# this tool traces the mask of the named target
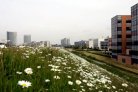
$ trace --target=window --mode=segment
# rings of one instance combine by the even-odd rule
[[[131,27],[126,27],[126,30],[131,30]]]
[[[122,21],[120,20],[118,20],[117,23],[122,23]]]
[[[126,35],[126,38],[131,38],[131,35]]]
[[[119,46],[122,45],[122,42],[117,42],[118,47]]]
[[[128,46],[132,45],[132,42],[128,42],[126,43]]]
[[[126,20],[126,23],[131,23],[131,20]]]
[[[123,57],[122,59],[122,63],[125,63],[126,61]]]
[[[122,31],[122,27],[117,27],[117,31]]]
[[[121,38],[123,36],[121,35],[117,35],[117,38]]]
[[[117,53],[122,53],[122,50],[117,50]]]

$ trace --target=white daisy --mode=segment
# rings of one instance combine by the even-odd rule
[[[50,82],[50,80],[48,79],[46,79],[45,82]]]
[[[20,75],[23,73],[18,71],[16,73]]]
[[[80,80],[76,80],[76,84],[79,85],[81,84],[81,81]]]
[[[32,68],[27,68],[23,71],[28,74],[32,74],[33,73]]]
[[[69,86],[70,85],[73,85],[73,82],[72,81],[68,81]]]
[[[23,81],[18,81],[18,85],[22,86],[22,88],[26,88],[24,87],[28,88],[30,85],[31,87],[31,82],[22,80]]]
[[[60,79],[60,77],[59,76],[55,76],[52,78],[56,79]]]
[[[40,67],[42,66],[37,66],[38,69],[42,68]]]

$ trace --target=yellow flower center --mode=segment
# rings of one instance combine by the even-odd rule
[[[26,84],[22,84],[23,87],[26,87]]]

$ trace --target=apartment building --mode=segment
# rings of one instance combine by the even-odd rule
[[[132,53],[131,51],[132,57],[132,64],[138,64],[138,3],[136,4],[135,5],[131,7],[131,11],[132,21]]]
[[[111,26],[112,42],[112,58],[113,58],[120,62],[128,64],[131,64],[131,57],[129,51],[130,53],[131,47],[131,41],[132,43],[131,36],[131,15],[118,15],[114,17],[111,20]]]

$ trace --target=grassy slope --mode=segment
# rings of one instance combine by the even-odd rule
[[[137,70],[134,71],[136,72],[134,73],[128,72],[131,71],[133,71],[133,69],[129,69],[129,68],[123,66],[124,67],[122,71],[122,66],[123,65],[120,65],[110,58],[98,55],[93,54],[86,51],[73,51],[73,53],[78,55],[92,63],[93,63],[107,70],[108,71],[117,75],[120,77],[121,77],[128,81],[132,83],[136,83],[134,84],[138,85],[138,75],[136,74],[134,74],[137,73]],[[130,70],[128,71],[126,70]]]
[[[100,61],[103,62],[107,63],[108,64],[112,65],[116,67],[118,67],[131,72],[138,74],[138,69],[132,68],[131,66],[122,64],[117,62],[115,62],[117,61],[112,59],[112,58],[101,55],[98,55],[95,51],[94,53],[92,52],[83,51],[82,53],[83,53],[88,56],[94,57],[95,59]],[[95,55],[95,53],[96,53],[96,54]]]

